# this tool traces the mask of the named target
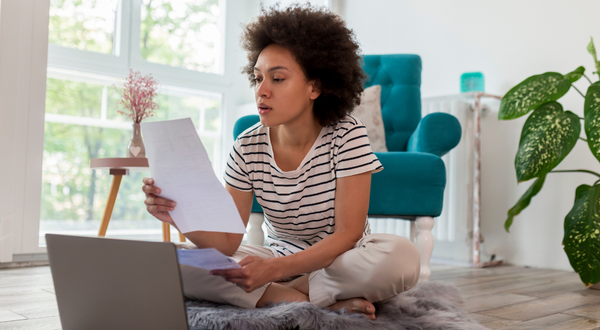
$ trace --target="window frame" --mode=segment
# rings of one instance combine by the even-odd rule
[[[49,43],[48,52],[48,67],[59,68],[119,77],[127,76],[129,68],[143,72],[150,72],[163,84],[201,90],[218,91],[231,84],[233,78],[232,73],[224,64],[227,57],[226,41],[227,33],[227,0],[219,0],[219,5],[221,16],[219,23],[221,31],[221,54],[220,68],[223,74],[207,73],[161,64],[149,62],[141,58],[139,39],[140,38],[141,10],[142,0],[119,0],[115,27],[114,54],[105,54],[77,49]]]
[[[131,0],[119,0],[117,7],[118,7],[115,19],[115,27],[113,49],[113,54],[106,54],[67,47],[48,42],[48,67],[67,69],[99,74],[119,76],[123,71],[127,71],[128,67],[130,34]]]

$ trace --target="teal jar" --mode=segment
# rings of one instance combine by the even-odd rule
[[[480,72],[472,72],[468,73],[461,74],[461,93],[470,92],[484,92],[484,75]]]

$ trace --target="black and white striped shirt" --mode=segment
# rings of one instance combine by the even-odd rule
[[[335,221],[334,204],[337,178],[351,176],[369,171],[374,172],[382,171],[383,167],[371,150],[365,126],[358,120],[350,115],[336,124],[323,127],[317,139],[297,170],[284,172],[275,163],[268,128],[258,123],[239,135],[235,142],[226,167],[224,178],[228,185],[243,191],[253,191],[264,211],[268,237],[267,241],[274,252],[282,256],[289,255],[310,247],[335,231]],[[370,231],[367,220],[363,235],[369,235]]]

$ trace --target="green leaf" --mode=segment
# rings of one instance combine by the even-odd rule
[[[578,140],[581,129],[581,125],[578,116],[569,111],[564,112],[562,106],[559,102],[552,101],[541,106],[532,113],[524,124],[516,157],[515,158],[515,166],[518,182],[526,181],[540,176],[549,172],[553,169],[565,158],[575,145]]]
[[[512,224],[514,217],[517,215],[530,204],[531,199],[540,191],[543,185],[545,180],[546,174],[544,174],[537,178],[536,180],[529,188],[521,197],[517,203],[508,211],[508,217],[506,221],[504,226],[506,231],[509,232],[509,229]]]
[[[589,148],[594,156],[600,161],[600,81],[589,86],[589,87],[586,93],[584,105],[584,126],[587,138],[587,141]]]
[[[600,282],[600,185],[589,186],[584,184],[579,186],[576,190],[574,206],[565,218],[563,243],[565,251],[572,267],[579,275],[583,283],[587,286]]]
[[[522,116],[539,107],[543,104],[548,102],[557,100],[567,93],[571,86],[571,81],[559,73],[553,72],[547,72],[543,74],[531,76],[513,88],[503,97],[500,105],[498,119],[503,120],[514,119]]]
[[[591,40],[587,47],[588,52],[593,56],[595,62],[597,62],[597,56],[595,48],[593,41],[593,39],[591,36]]]
[[[595,66],[597,71],[593,73],[595,73],[600,74],[600,63],[597,58],[597,54],[594,46],[593,39],[592,37],[591,40],[587,48],[588,52],[593,56]]]
[[[583,75],[585,71],[585,69],[583,66],[579,66],[578,68],[573,71],[569,73],[564,76],[566,79],[570,80],[571,83],[573,83],[580,79]]]
[[[591,40],[587,47],[588,52],[596,59],[597,56],[594,44],[593,42],[593,38],[591,38]]]

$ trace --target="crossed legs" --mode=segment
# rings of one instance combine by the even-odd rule
[[[246,308],[263,307],[273,303],[299,301],[308,301],[320,307],[334,309],[346,308],[350,312],[360,313],[371,319],[375,319],[375,309],[372,303],[387,300],[415,286],[418,282],[420,269],[420,255],[416,246],[406,238],[388,234],[373,234],[364,237],[350,250],[336,258],[328,267],[318,270],[287,283],[270,283],[252,292],[248,293],[220,277],[208,275],[208,271],[191,267],[181,267],[185,294],[188,298],[227,303]],[[240,260],[247,255],[257,255],[267,257],[274,257],[269,249],[261,246],[243,246],[233,257]]]

